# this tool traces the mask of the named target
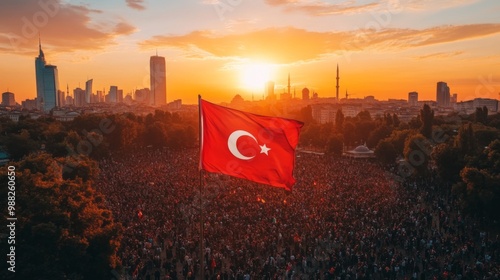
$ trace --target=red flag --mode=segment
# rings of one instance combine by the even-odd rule
[[[300,128],[304,126],[302,122],[282,118],[261,116],[216,105],[200,99],[201,129],[201,137],[200,168],[207,171],[221,173],[265,184],[290,190],[295,182],[293,171],[295,156],[295,148],[298,144]]]

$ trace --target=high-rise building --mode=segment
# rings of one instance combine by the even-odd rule
[[[450,89],[447,84],[447,83],[441,81],[437,83],[436,99],[438,108],[439,107],[449,107],[450,105]]]
[[[138,89],[135,91],[134,100],[139,103],[146,104],[150,104],[150,100],[149,102],[150,96],[150,92],[149,88],[145,88],[141,89]]]
[[[273,81],[267,81],[265,85],[265,93],[267,100],[276,100],[275,94],[274,91],[274,87],[275,85]]]
[[[123,95],[123,91],[122,89],[118,89],[117,92],[117,102],[123,102],[124,97]]]
[[[456,93],[454,93],[451,97],[450,101],[450,105],[452,106],[456,103],[457,103],[458,98],[458,94]]]
[[[98,103],[103,102],[103,92],[105,91],[99,91],[98,89],[97,94],[97,98],[98,102],[97,100]]]
[[[165,58],[157,55],[150,57],[150,87],[151,93],[154,98],[151,105],[159,106],[166,105],[166,73]]]
[[[65,102],[65,92],[61,90],[58,90],[57,93],[57,103],[58,105],[56,106],[60,107],[64,106]]]
[[[36,83],[37,95],[37,109],[47,112],[57,106],[61,106],[63,104],[59,104],[60,100],[58,98],[59,85],[58,84],[58,74],[57,67],[53,65],[47,65],[44,54],[41,48],[41,43],[39,40],[39,56],[35,60]]]
[[[92,93],[93,79],[89,79],[91,80],[87,80],[85,84],[85,102],[88,104],[90,104],[92,100],[91,95],[92,97]]]
[[[408,102],[409,106],[418,106],[418,92],[409,92],[408,95]]]
[[[27,99],[24,101],[22,101],[21,106],[25,109],[29,110],[33,110],[37,108],[37,102],[36,98],[34,99]]]
[[[2,94],[2,103],[0,103],[4,106],[16,106],[15,97],[14,93],[10,92],[5,92],[3,93]]]
[[[80,88],[76,88],[73,92],[74,98],[74,105],[77,107],[82,107],[86,105],[85,94],[86,94],[85,90],[84,90]]]
[[[308,88],[304,88],[302,91],[302,100],[306,100],[305,101],[309,100],[310,96],[309,97],[310,92]]]
[[[339,67],[337,63],[337,70],[336,74],[337,72],[336,79],[336,99],[338,103],[339,100],[339,78],[340,80],[339,75]]]
[[[118,101],[118,90],[117,86],[110,86],[110,89],[107,96],[106,97],[106,102],[113,103],[119,102]]]

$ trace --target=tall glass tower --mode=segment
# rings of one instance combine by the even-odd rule
[[[166,104],[166,73],[165,58],[157,55],[150,57],[150,86],[151,94],[153,98],[150,101],[150,105],[161,106]]]
[[[39,43],[39,56],[35,60],[36,81],[37,95],[37,109],[45,112],[49,112],[52,109],[57,106],[63,105],[58,103],[57,95],[59,90],[58,81],[58,74],[57,67],[53,65],[47,65],[44,54],[42,50],[40,40]]]

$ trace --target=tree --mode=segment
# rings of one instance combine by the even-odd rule
[[[365,143],[368,139],[370,134],[375,129],[376,125],[375,121],[362,120],[355,123],[355,127],[356,139],[357,140],[361,143]]]
[[[420,109],[420,113],[419,118],[422,124],[420,128],[420,133],[427,138],[430,139],[432,135],[432,128],[434,117],[434,111],[432,110],[431,109],[429,105],[425,104],[421,110]]]
[[[432,152],[431,156],[435,163],[437,168],[437,171],[441,179],[446,182],[453,183],[460,181],[460,172],[463,168],[465,166],[465,162],[461,154],[459,149],[450,145],[446,143],[442,143],[435,147]]]
[[[399,127],[400,123],[401,123],[397,114],[395,112],[393,115],[393,123],[394,127]]]
[[[22,129],[19,134],[13,134],[6,136],[4,141],[7,151],[11,156],[13,160],[18,160],[27,155],[35,151],[40,147],[38,143],[30,137],[30,133],[26,129]]]
[[[65,163],[65,158],[55,159],[50,155],[45,153],[37,155],[31,155],[15,165],[17,186],[23,186],[16,189],[16,215],[18,219],[16,226],[16,250],[22,253],[16,254],[16,262],[23,264],[23,268],[16,271],[16,278],[21,279],[111,279],[111,270],[119,263],[116,254],[120,244],[121,225],[114,223],[111,212],[104,207],[104,199],[91,186],[91,181],[84,182],[80,179],[72,180],[66,180],[62,178],[62,167]],[[7,185],[7,176],[1,175],[0,179],[1,185]],[[2,193],[1,198],[8,197]],[[2,188],[1,192],[5,192],[6,188]]]
[[[300,114],[298,119],[303,122],[307,124],[307,123],[311,123],[315,121],[314,120],[312,114],[312,107],[310,106],[306,106],[308,107],[305,107],[300,110]]]
[[[388,138],[393,145],[398,155],[403,155],[406,141],[409,136],[413,133],[411,130],[394,130],[392,133]]]
[[[455,139],[454,147],[457,147],[463,156],[472,156],[475,154],[477,145],[475,140],[474,131],[471,123],[467,123],[469,124],[464,124],[459,130],[458,134]]]
[[[372,120],[371,115],[368,110],[364,110],[360,112],[359,112],[356,117],[360,120],[369,121],[371,121]]]
[[[414,169],[413,175],[422,176],[426,175],[428,171],[428,166],[430,155],[432,150],[429,142],[427,138],[420,134],[415,134],[406,140],[404,153],[405,159]]]
[[[477,107],[475,112],[474,117],[475,122],[478,122],[483,124],[487,124],[488,112],[488,108],[485,106],[481,107]]]
[[[344,138],[344,142],[346,146],[350,146],[353,145],[356,139],[355,126],[351,121],[347,121],[349,122],[344,122],[343,132]]]
[[[388,126],[383,124],[376,128],[370,133],[368,138],[367,141],[367,146],[371,148],[376,147],[381,140],[386,138],[392,133],[392,129]]]
[[[341,156],[343,151],[343,138],[341,134],[334,134],[330,139],[328,143],[327,154],[330,154],[334,156]]]
[[[381,141],[380,141],[376,147],[374,152],[376,156],[382,163],[387,165],[392,164],[394,163],[396,159],[398,154],[396,150],[390,140],[386,139],[385,139]]]
[[[342,111],[342,108],[338,108],[337,113],[336,111],[335,122],[335,130],[338,132],[342,132],[343,128],[344,119],[344,115]]]
[[[462,170],[460,174],[466,188],[457,189],[460,191],[465,204],[465,209],[469,212],[481,216],[487,216],[496,219],[500,218],[500,204],[497,202],[500,198],[500,178],[498,175],[494,176],[486,170],[468,167],[467,167]]]

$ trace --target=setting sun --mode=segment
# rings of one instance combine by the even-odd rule
[[[261,63],[253,63],[247,64],[242,66],[241,75],[241,79],[242,85],[245,89],[253,91],[263,91],[266,82],[272,79],[273,70],[273,66],[269,64]]]

